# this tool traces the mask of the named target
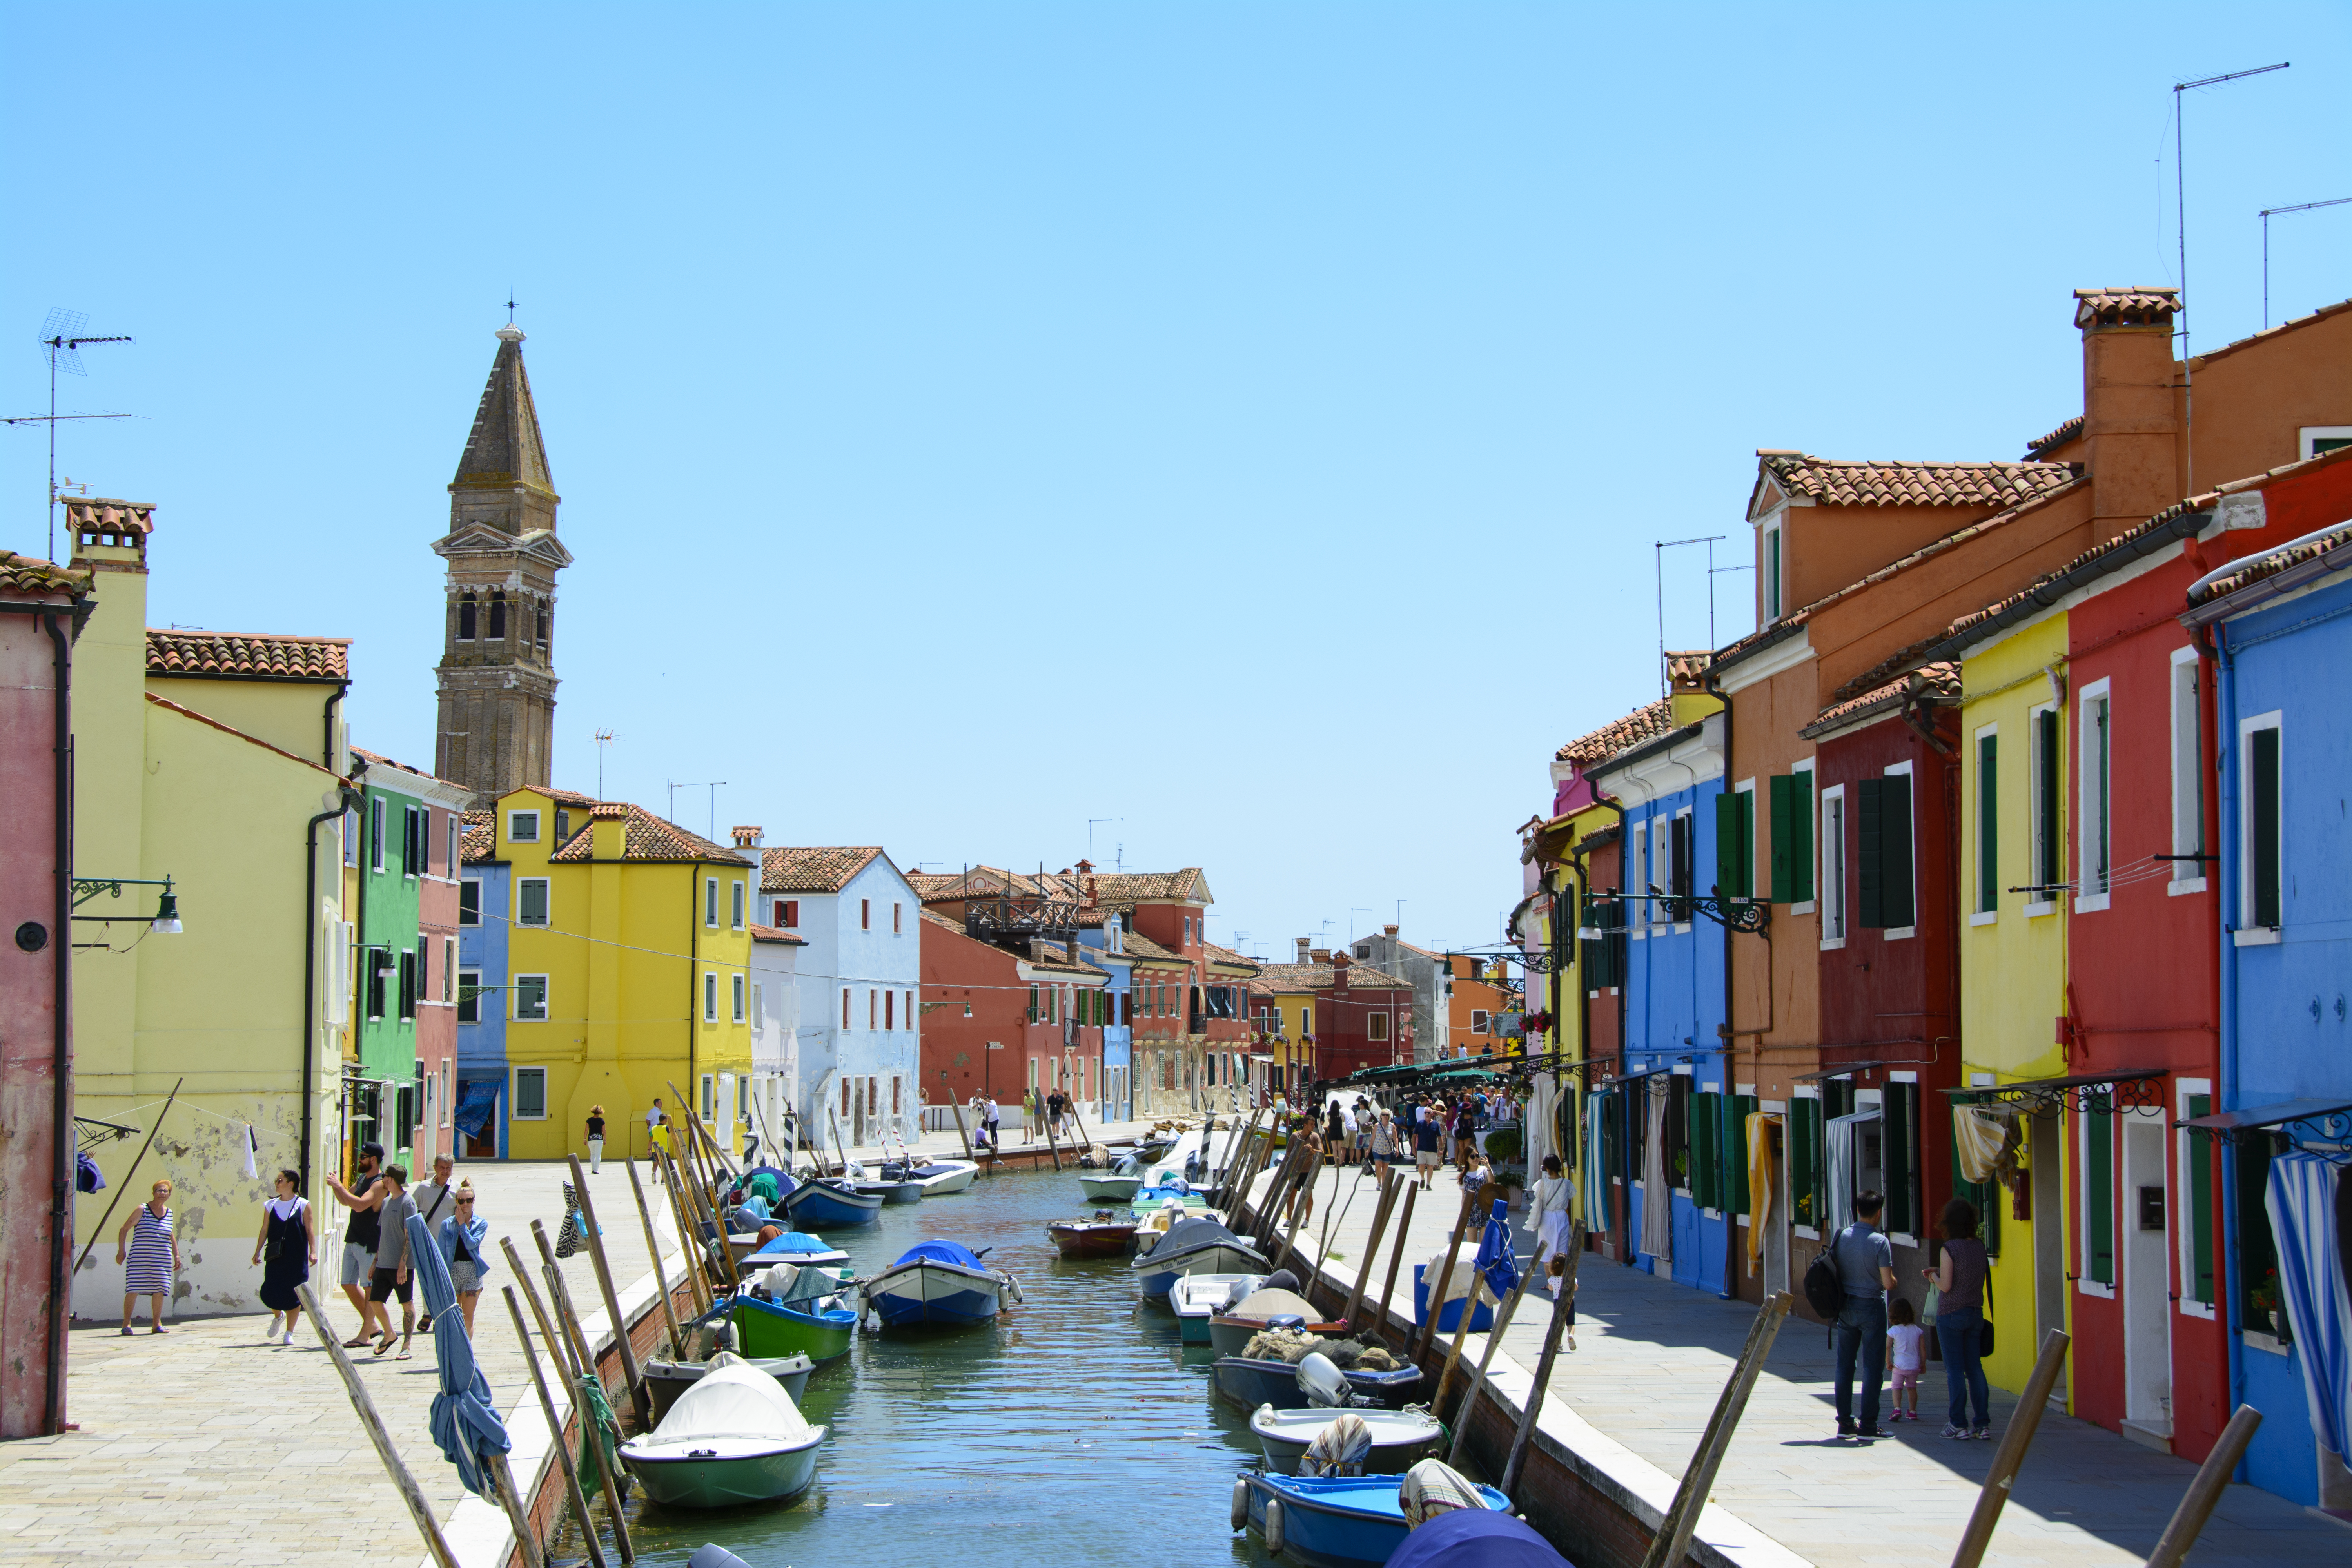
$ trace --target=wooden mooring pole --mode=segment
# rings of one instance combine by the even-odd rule
[[[2179,1568],[2214,1510],[2263,1417],[2254,1406],[2239,1405],[2198,1473],[2147,1561],[2147,1568]]]
[[[1472,1190],[1464,1192],[1461,1212],[1444,1258],[1440,1276],[1434,1282],[1428,1282],[1426,1323],[1420,1328],[1417,1345],[1409,1338],[1412,1350],[1407,1360],[1417,1361],[1427,1353],[1433,1342],[1456,1264],[1459,1248],[1478,1205],[1478,1192]]]
[[[1581,1220],[1574,1222],[1563,1256],[1567,1264],[1545,1340],[1498,1485],[1507,1494],[1515,1483],[1531,1439],[1575,1297],[1579,1267],[1584,1252],[1587,1232]]]
[[[551,1436],[571,1505],[580,1523],[593,1568],[606,1568],[606,1561],[564,1432],[564,1427],[552,1402],[523,1319],[514,1286],[505,1285],[502,1289]]]
[[[365,1430],[426,1544],[429,1554],[441,1568],[457,1568],[457,1559],[445,1539],[417,1481],[401,1458],[382,1419],[349,1357],[336,1339],[308,1282],[296,1286],[301,1303],[337,1369]]]
[[[685,1360],[684,1342],[675,1313],[648,1204],[632,1162],[625,1162],[649,1252],[652,1270],[656,1284],[659,1304],[673,1360]]]
[[[1645,1558],[1642,1568],[1676,1568],[1686,1555],[1693,1531],[1764,1362],[1794,1302],[1791,1294],[1776,1291],[1757,1314],[1743,1349],[1699,1442],[1699,1446]]]
[[[1403,1199],[1390,1264],[1386,1273],[1383,1291],[1374,1321],[1381,1339],[1385,1342],[1390,1332],[1389,1316],[1401,1265],[1407,1247],[1410,1224],[1420,1188],[1408,1173],[1401,1171],[1397,1173],[1403,1185]],[[1409,1343],[1412,1334],[1408,1331],[1403,1342]]]
[[[1953,1568],[1979,1568],[1995,1527],[2065,1362],[2071,1337],[2060,1330],[2046,1332],[2040,1356],[2000,1439],[1973,1510],[1953,1558]]]
[[[626,1387],[641,1431],[651,1431],[653,1425],[650,1399],[621,1310],[601,1230],[583,1165],[577,1155],[569,1155],[569,1165],[573,1177],[599,1290],[612,1326]]]

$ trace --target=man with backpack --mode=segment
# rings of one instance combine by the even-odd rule
[[[1808,1267],[1802,1284],[1810,1305],[1834,1323],[1836,1347],[1835,1408],[1838,1436],[1876,1438],[1894,1436],[1878,1425],[1887,1331],[1886,1292],[1895,1285],[1891,1244],[1876,1225],[1885,1203],[1882,1194],[1865,1189],[1853,1196],[1856,1221],[1836,1233]],[[1857,1423],[1853,1392],[1858,1357],[1865,1384]]]

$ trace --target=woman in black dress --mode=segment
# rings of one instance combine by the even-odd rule
[[[295,1288],[308,1281],[316,1256],[314,1220],[310,1204],[299,1194],[299,1177],[295,1171],[281,1169],[275,1179],[276,1196],[265,1205],[265,1217],[252,1261],[265,1269],[259,1295],[274,1314],[268,1337],[289,1346],[302,1307]]]

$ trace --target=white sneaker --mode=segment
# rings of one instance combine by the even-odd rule
[[[289,1327],[284,1331],[281,1341],[281,1344],[290,1346],[293,1336],[292,1331]]]

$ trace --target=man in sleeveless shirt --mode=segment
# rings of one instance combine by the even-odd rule
[[[365,1326],[370,1316],[368,1296],[380,1233],[379,1207],[384,1192],[378,1173],[385,1152],[378,1142],[362,1142],[357,1158],[357,1181],[348,1189],[330,1172],[324,1179],[339,1203],[354,1211],[347,1225],[340,1277],[341,1287],[361,1320],[362,1332],[345,1342],[345,1348],[355,1348],[367,1342]]]

